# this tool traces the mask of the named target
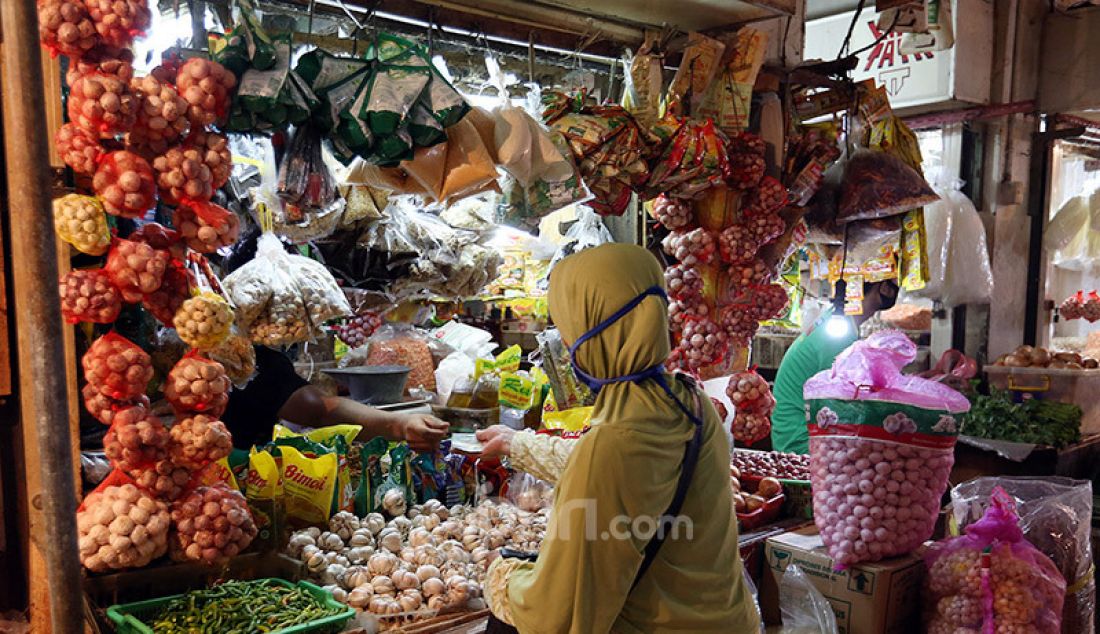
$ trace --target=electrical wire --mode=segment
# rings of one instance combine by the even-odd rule
[[[849,26],[840,50],[838,54],[837,59],[844,57],[850,45],[851,38],[853,34],[856,25],[865,6],[865,0],[859,0],[856,11]]]

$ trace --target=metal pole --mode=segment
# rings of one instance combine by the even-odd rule
[[[0,4],[0,22],[3,26],[3,114],[8,200],[15,323],[18,330],[19,393],[22,425],[34,425],[39,445],[38,463],[43,494],[30,503],[42,512],[42,531],[35,527],[31,539],[44,556],[50,592],[49,603],[53,634],[82,634],[82,591],[75,516],[76,503],[69,424],[68,386],[66,381],[63,328],[56,286],[58,273],[55,232],[53,228],[47,138],[53,132],[42,129],[45,102],[35,0],[3,0]]]

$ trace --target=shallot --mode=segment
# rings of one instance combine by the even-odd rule
[[[699,228],[691,231],[674,231],[667,236],[662,243],[664,251],[685,266],[690,267],[712,263],[717,250],[715,233]]]
[[[175,464],[196,470],[229,455],[232,449],[232,436],[223,423],[210,416],[201,414],[194,415],[180,419],[171,427],[170,434],[172,443],[169,448],[171,459]]]
[[[77,57],[97,44],[97,34],[96,29],[83,3],[77,0],[38,0],[37,4],[40,39],[43,45],[55,56],[59,54]]]
[[[147,244],[121,239],[115,241],[109,253],[104,269],[126,302],[139,303],[144,295],[154,292],[161,286],[169,258],[168,252],[155,249]]]
[[[221,364],[197,355],[189,355],[180,360],[169,373],[164,386],[164,395],[178,415],[190,412],[205,413],[214,418],[219,418],[227,406],[231,386],[229,378]]]
[[[107,212],[124,218],[140,218],[156,204],[156,183],[153,171],[148,162],[138,155],[128,151],[116,151],[105,155],[93,177],[93,189],[102,201]]]
[[[71,121],[89,133],[104,138],[109,138],[119,134],[123,134],[133,125],[140,102],[131,92],[128,84],[115,76],[101,73],[89,73],[79,77],[71,87],[68,102],[68,114]]]
[[[141,96],[141,105],[137,112],[135,123],[127,135],[127,140],[130,145],[148,156],[152,156],[166,152],[171,146],[181,140],[191,126],[187,116],[188,103],[178,94],[173,84],[159,81],[151,75],[131,80],[131,88],[134,94]]]
[[[215,124],[222,120],[228,113],[230,102],[230,91],[236,86],[236,77],[219,63],[197,57],[187,60],[179,69],[176,80],[177,89],[189,105],[188,115],[193,126],[200,127]]]
[[[99,135],[71,122],[63,125],[59,128],[55,136],[55,142],[57,150],[63,162],[79,174],[91,175],[95,172],[98,161],[105,151],[100,142]]]
[[[114,332],[101,336],[92,344],[82,358],[82,365],[87,382],[103,395],[118,400],[132,400],[143,396],[146,386],[153,376],[153,370],[150,357],[140,347]]]
[[[671,198],[663,194],[656,198],[653,204],[653,213],[656,220],[669,230],[683,229],[694,221],[694,214],[689,202]]]
[[[102,40],[106,45],[122,48],[128,47],[133,41],[134,37],[143,35],[153,18],[146,0],[83,0]]]
[[[174,527],[171,544],[175,558],[212,564],[232,558],[248,547],[258,531],[246,500],[240,492],[221,485],[206,487],[199,487],[173,504],[171,515]]]
[[[67,323],[74,324],[82,321],[101,324],[112,323],[118,317],[122,304],[120,293],[111,282],[109,276],[101,269],[93,270],[74,270],[61,277],[59,284],[62,315]]]

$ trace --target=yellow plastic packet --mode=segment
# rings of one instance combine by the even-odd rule
[[[330,517],[333,497],[337,483],[337,473],[338,457],[334,452],[313,458],[307,457],[292,446],[281,446],[280,450],[282,457],[282,476],[287,520],[294,525],[316,525],[326,523]]]
[[[250,452],[247,475],[245,481],[244,493],[258,530],[257,536],[248,550],[262,552],[271,551],[281,547],[285,543],[282,537],[285,520],[285,510],[283,496],[283,486],[280,469],[275,457],[266,451],[261,451],[253,447]]]
[[[238,484],[229,465],[227,456],[208,465],[201,471],[198,477],[198,486],[210,486],[223,483],[235,490],[239,490]]]
[[[536,385],[533,379],[520,373],[509,372],[502,374],[498,394],[498,399],[501,406],[519,410],[527,410],[532,407]]]
[[[332,444],[332,439],[337,436],[342,436],[349,447],[356,440],[363,429],[361,425],[349,424],[334,425],[313,429],[303,434],[298,433],[282,425],[276,424],[273,429],[273,435],[272,440],[289,437],[303,436],[312,441],[327,446]]]
[[[543,428],[551,430],[557,430],[569,432],[577,432],[582,431],[590,426],[593,411],[594,407],[580,407],[561,411],[548,411],[544,410],[542,420]]]

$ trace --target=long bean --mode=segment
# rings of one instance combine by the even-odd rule
[[[290,588],[276,584],[251,582],[230,581],[206,589],[190,592],[172,601],[148,623],[158,634],[184,634],[215,633],[222,634],[268,632],[303,624],[337,614],[338,610],[324,605],[308,592],[300,588]]]

